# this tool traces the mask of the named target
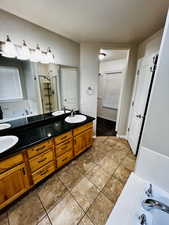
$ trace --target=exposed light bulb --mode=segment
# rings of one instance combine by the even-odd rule
[[[27,45],[25,41],[23,39],[23,43],[22,47],[18,47],[17,49],[18,55],[17,53],[17,58],[21,60],[29,60],[30,58],[30,50]]]
[[[42,55],[39,45],[37,45],[36,50],[32,51],[30,60],[33,62],[40,62],[42,58]]]
[[[23,58],[26,60],[30,59],[30,51],[25,41],[23,39],[22,53],[23,51]]]
[[[9,35],[7,35],[7,39],[5,43],[2,48],[2,55],[9,58],[15,58],[17,55],[16,49],[14,45],[11,41],[9,37]]]
[[[99,60],[103,60],[106,55],[105,53],[99,53],[99,57],[98,55],[99,59]]]
[[[48,48],[47,54],[48,62],[54,64],[54,57],[52,53],[50,48]]]
[[[48,61],[47,53],[42,53],[41,59],[40,63],[45,64],[49,64],[49,59]]]

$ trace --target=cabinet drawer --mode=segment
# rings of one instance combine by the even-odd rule
[[[63,143],[58,145],[55,147],[56,153],[56,155],[57,157],[65,153],[65,152],[73,150],[73,143],[72,138],[67,141]]]
[[[38,169],[46,164],[51,161],[54,160],[53,150],[50,150],[50,151],[42,153],[39,155],[33,158],[29,161],[30,163],[30,167],[32,172],[36,171]]]
[[[14,156],[2,161],[0,161],[0,174],[12,168],[12,167],[16,167],[15,166],[22,163],[23,162],[23,158],[22,154],[18,154]]]
[[[56,167],[55,169],[55,164],[53,161],[49,163],[33,173],[32,175],[34,184],[38,183],[39,181],[43,179],[50,174],[55,171]]]
[[[74,129],[73,131],[73,135],[75,136],[83,132],[88,129],[93,127],[93,123],[91,122],[89,123],[88,123],[80,127]]]
[[[61,167],[68,162],[73,158],[73,151],[71,151],[73,150],[69,151],[57,158],[57,168]]]
[[[65,141],[71,138],[72,136],[72,131],[70,131],[68,132],[63,134],[55,138],[55,144],[60,144],[60,143]]]
[[[28,154],[28,157],[31,158],[43,152],[51,149],[51,151],[54,147],[53,140],[51,139],[49,140],[36,145],[31,148],[27,150]]]

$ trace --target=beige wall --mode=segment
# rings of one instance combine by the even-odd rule
[[[147,148],[163,154],[169,156],[169,98],[169,43],[169,15],[168,13],[167,21],[165,26],[160,49],[159,54],[159,58],[155,78],[153,85],[152,93],[150,99],[149,105],[142,137],[141,145]]]
[[[29,47],[34,48],[36,48],[37,43],[39,44],[42,50],[47,50],[48,47],[52,47],[51,48],[55,56],[56,62],[59,64],[61,64],[73,66],[79,66],[80,62],[80,45],[77,43],[51,32],[36,25],[26,21],[13,15],[1,10],[0,11],[0,41],[4,41],[6,40],[6,36],[8,33],[10,37],[15,44],[17,44],[21,45],[23,40],[25,40]]]
[[[83,113],[93,117],[96,118],[97,114],[97,78],[99,71],[99,63],[97,55],[98,55],[99,49],[98,47],[91,44],[86,43],[82,43],[80,46],[80,95],[80,111]],[[87,92],[89,87],[93,88],[92,89],[91,93]],[[96,128],[96,121],[94,121],[94,131]]]
[[[158,52],[160,47],[163,31],[163,29],[160,30],[150,37],[148,38],[139,45],[138,49],[138,53],[137,57],[138,59],[143,57],[146,56],[152,55],[153,53]]]
[[[131,49],[130,61],[125,72],[127,73],[126,80],[126,82],[124,82],[124,91],[122,95],[121,107],[121,112],[118,118],[118,129],[119,135],[123,135],[126,134],[126,130],[128,118],[128,114],[130,105],[131,97],[133,82],[135,71],[135,63],[136,57],[135,46],[128,44],[105,43],[99,43],[101,42],[97,43],[81,43],[80,46],[80,56],[81,78],[81,85],[80,108],[82,112],[90,115],[95,117],[96,119],[97,113],[97,88],[98,84],[97,83],[98,79],[97,79],[99,71],[99,65],[98,54],[100,49],[103,48],[101,49],[127,50]],[[87,92],[87,87],[92,86],[94,90],[92,95],[88,95]]]

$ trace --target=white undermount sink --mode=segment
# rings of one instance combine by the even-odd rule
[[[3,130],[11,127],[11,124],[7,123],[3,123],[1,124],[0,125],[0,130]]]
[[[65,112],[62,110],[58,111],[52,112],[52,115],[55,116],[63,115]],[[70,113],[70,111],[66,110],[66,113]]]
[[[65,120],[67,123],[79,123],[84,121],[88,118],[84,115],[76,115],[72,117],[70,116],[66,117]]]
[[[1,153],[9,149],[15,145],[18,141],[19,140],[17,136],[9,135],[11,136],[1,136],[0,139],[0,153]]]

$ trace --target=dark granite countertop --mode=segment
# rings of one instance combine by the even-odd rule
[[[45,120],[38,120],[37,123],[33,122],[35,123],[26,124],[26,126],[23,125],[4,130],[0,132],[0,136],[9,135],[14,135],[18,137],[19,139],[18,143],[13,147],[6,151],[0,154],[0,160],[4,159],[14,154],[15,154],[24,149],[30,147],[43,141],[59,135],[78,127],[79,127],[85,124],[94,120],[94,118],[92,117],[87,116],[87,119],[83,122],[74,124],[70,124],[64,121],[64,120],[67,115],[61,115],[63,116],[52,117],[52,120],[50,116],[48,117],[50,118],[45,117]]]

